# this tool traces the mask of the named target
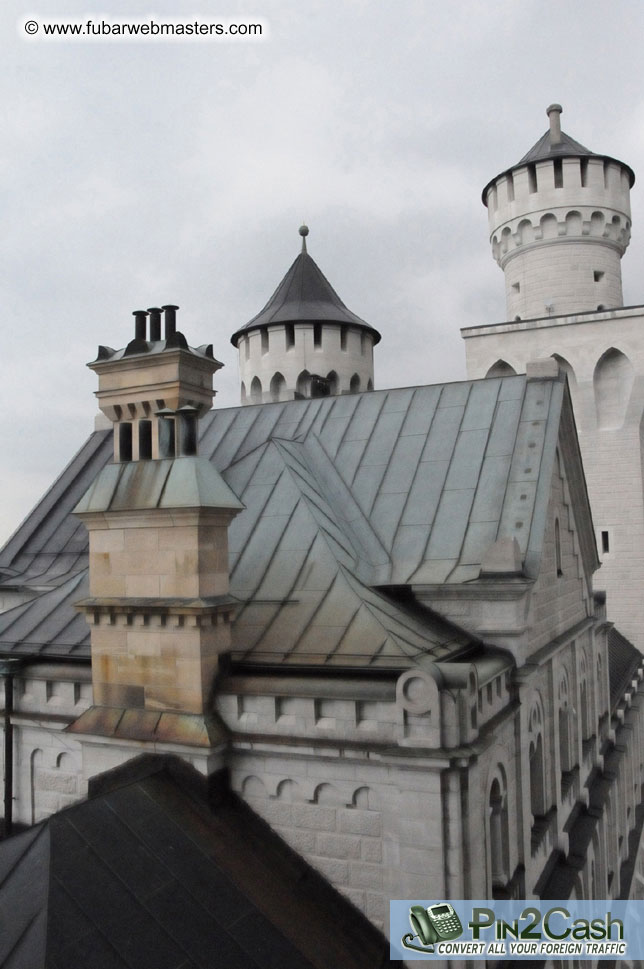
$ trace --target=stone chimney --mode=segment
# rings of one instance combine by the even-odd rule
[[[221,367],[209,346],[191,348],[176,327],[176,306],[165,306],[165,337],[161,339],[160,310],[135,311],[135,337],[122,351],[100,346],[97,359],[89,365],[99,376],[98,405],[113,424],[114,458],[102,471],[74,510],[89,530],[90,596],[77,604],[91,627],[93,706],[68,729],[112,744],[114,764],[141,751],[148,743],[206,748],[216,745],[219,729],[210,716],[210,698],[220,656],[230,649],[230,625],[236,603],[229,595],[227,530],[231,520],[243,507],[214,467],[197,453],[198,419],[212,406],[212,375]],[[147,340],[146,323],[149,313],[151,339]]]

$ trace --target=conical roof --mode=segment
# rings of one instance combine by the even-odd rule
[[[572,158],[591,157],[614,162],[622,167],[628,173],[631,187],[634,183],[635,177],[634,173],[628,165],[610,156],[595,153],[584,146],[559,128],[559,117],[562,112],[562,106],[555,104],[546,109],[552,123],[549,128],[517,163],[497,175],[487,183],[482,193],[483,204],[487,205],[487,194],[491,186],[500,178],[508,175],[516,169],[523,166],[550,159],[567,157]]]
[[[374,343],[380,342],[380,334],[371,326],[347,308],[308,252],[306,246],[307,227],[302,226],[300,230],[302,237],[302,249],[264,308],[246,324],[235,332],[231,338],[232,344],[237,347],[240,336],[247,331],[276,323],[323,322],[347,324],[370,331],[375,336]]]

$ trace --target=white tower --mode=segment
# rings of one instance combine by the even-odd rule
[[[309,230],[304,224],[299,230],[302,240],[302,249],[270,299],[260,313],[232,335],[231,341],[239,350],[242,405],[350,393],[373,389],[373,347],[381,338],[377,331],[347,308],[307,251],[306,240]]]
[[[483,201],[488,209],[490,240],[494,257],[505,274],[508,321],[614,308],[623,305],[620,260],[630,240],[630,190],[635,176],[627,165],[608,156],[594,154],[562,131],[560,125],[561,105],[553,104],[548,107],[549,129],[519,162],[490,181],[483,190]]]
[[[549,106],[550,129],[517,164],[489,182],[482,194],[488,208],[493,251],[506,277],[508,321],[464,328],[468,377],[475,378],[525,371],[529,362],[549,357],[566,372],[575,414],[602,568],[594,577],[594,589],[606,592],[608,618],[643,652],[644,648],[644,305],[623,307],[620,260],[631,235],[629,192],[635,178],[631,168],[611,157],[592,153],[560,130],[560,105]]]

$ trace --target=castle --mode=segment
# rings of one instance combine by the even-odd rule
[[[376,928],[386,932],[389,898],[641,897],[644,871],[639,845],[644,817],[644,660],[635,646],[641,639],[638,542],[642,521],[637,309],[622,308],[619,260],[628,242],[631,169],[609,157],[594,155],[560,130],[560,107],[552,105],[549,131],[519,163],[486,186],[493,251],[506,275],[509,323],[464,329],[469,378],[461,383],[374,391],[373,350],[380,334],[345,306],[308,252],[302,226],[302,250],[263,310],[231,338],[240,351],[242,407],[211,410],[216,359],[211,344],[192,348],[178,327],[175,305],[135,312],[134,338],[121,350],[101,346],[94,362],[102,423],[0,553],[5,612],[0,615],[0,649],[8,700],[5,706],[5,814],[25,826],[61,816],[143,755],[186,761],[209,789],[229,789]]]

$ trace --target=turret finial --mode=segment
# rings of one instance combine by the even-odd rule
[[[309,229],[306,224],[302,224],[299,229],[299,233],[302,238],[302,252],[305,253],[307,252],[306,241],[306,237],[309,233]]]
[[[550,126],[550,145],[556,145],[561,143],[561,129],[560,116],[563,110],[561,104],[553,103],[547,109],[547,114],[549,118]]]

